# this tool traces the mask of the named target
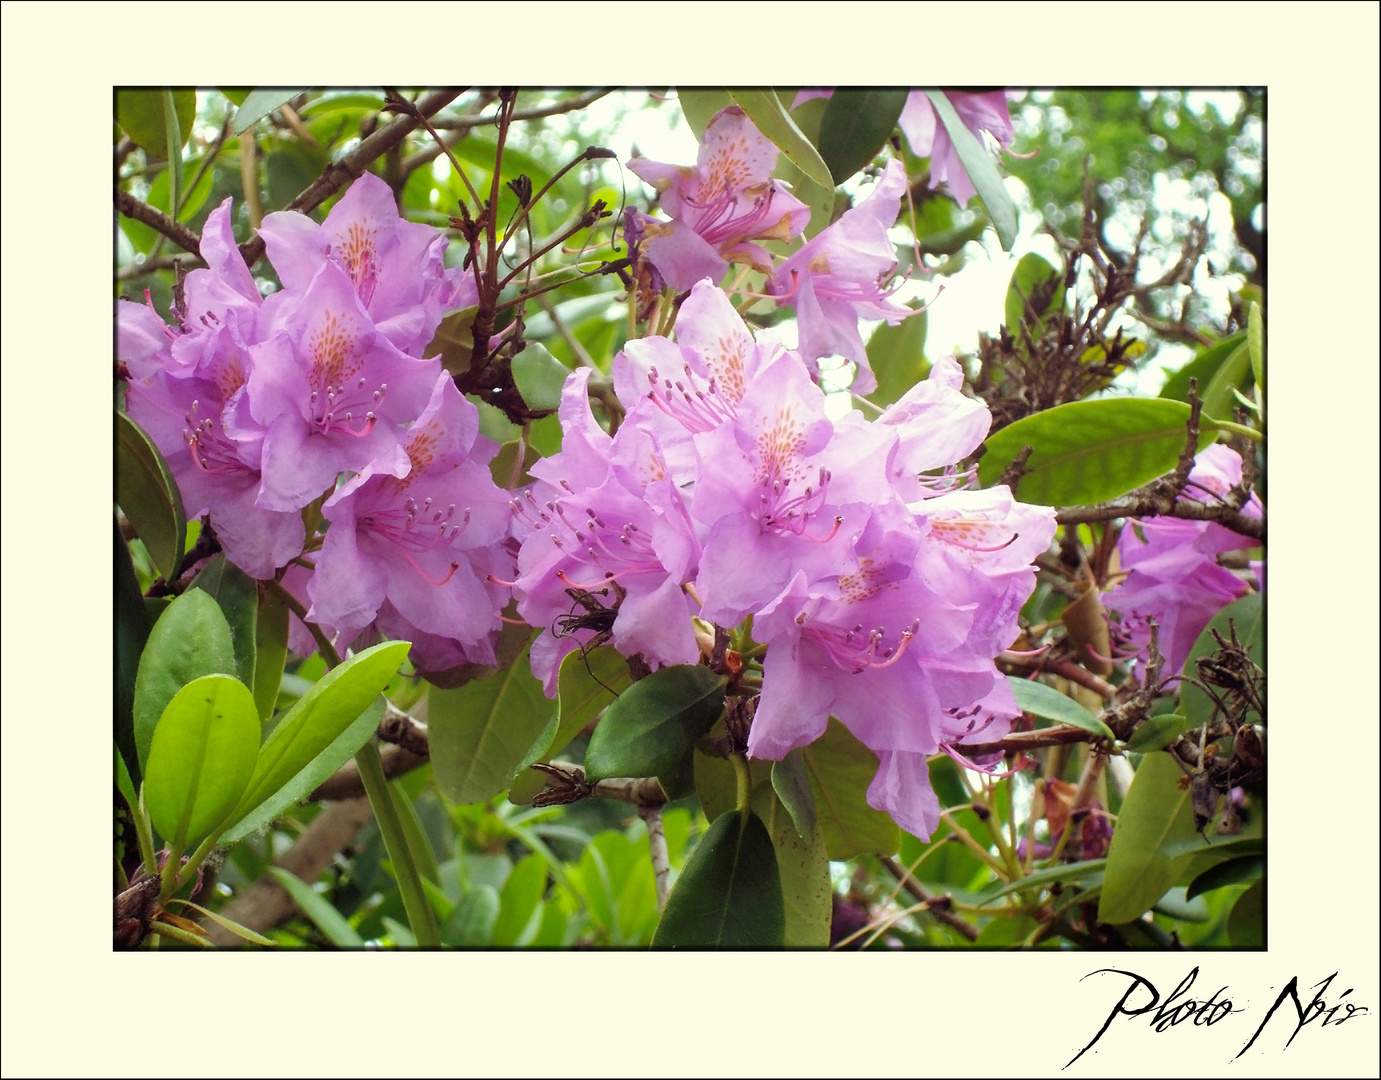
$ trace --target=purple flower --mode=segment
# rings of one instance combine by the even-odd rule
[[[572,373],[563,391],[559,414],[564,431],[562,452],[532,466],[539,483],[510,503],[521,545],[515,589],[519,612],[530,624],[550,628],[533,645],[531,661],[534,674],[543,679],[548,696],[555,696],[559,664],[565,654],[589,644],[598,631],[573,627],[567,620],[590,612],[589,604],[616,612],[607,628],[617,649],[626,655],[640,653],[654,666],[694,662],[699,654],[690,617],[695,607],[681,586],[694,578],[701,547],[681,493],[670,474],[654,436],[634,424],[624,424],[611,439],[594,420],[587,398],[588,368]]]
[[[860,366],[852,389],[865,394],[877,388],[858,327],[859,319],[883,319],[893,325],[918,312],[890,298],[895,290],[888,283],[898,267],[895,250],[886,232],[895,222],[906,183],[904,168],[896,161],[890,161],[870,196],[780,264],[766,285],[767,293],[796,308],[800,354],[809,361],[838,354]]]
[[[313,603],[308,618],[348,641],[377,618],[382,632],[414,640],[414,660],[426,671],[470,661],[493,660],[491,636],[498,631],[505,590],[487,580],[495,569],[490,554],[508,530],[508,500],[493,482],[487,464],[496,447],[478,435],[478,413],[445,373],[437,377],[427,408],[396,445],[345,483],[324,505],[323,516],[331,523],[307,591]]]
[[[1218,523],[1157,516],[1128,523],[1119,537],[1118,556],[1127,577],[1107,594],[1104,605],[1122,616],[1113,626],[1117,637],[1138,653],[1137,676],[1145,677],[1145,650],[1149,642],[1149,619],[1154,617],[1159,627],[1159,648],[1165,659],[1162,677],[1179,676],[1195,641],[1219,610],[1250,591],[1249,585],[1216,561],[1220,552],[1258,547],[1260,542],[1233,532]],[[1242,459],[1227,446],[1213,445],[1200,452],[1180,499],[1208,503],[1221,499],[1242,479]],[[1246,517],[1261,517],[1261,501],[1253,494],[1241,511]]]
[[[409,358],[375,328],[344,270],[329,261],[323,264],[304,293],[284,291],[266,300],[260,319],[261,342],[252,347],[253,365],[248,384],[249,414],[263,435],[263,478],[258,504],[272,510],[300,510],[332,485],[340,472],[360,470],[396,445],[402,426],[417,417],[427,403],[441,368],[438,361]]]
[[[286,290],[308,291],[326,261],[342,269],[376,329],[402,352],[418,356],[431,340],[445,312],[476,303],[474,280],[458,269],[446,270],[443,260],[447,239],[434,228],[401,219],[389,186],[372,174],[364,173],[349,187],[320,226],[301,213],[281,212],[266,216],[259,230],[269,256]]]
[[[729,106],[717,113],[704,130],[696,167],[683,167],[636,158],[629,162],[629,169],[661,192],[661,207],[674,220],[667,222],[631,211],[627,214],[630,243],[636,243],[667,284],[678,291],[688,289],[703,277],[718,283],[732,262],[745,262],[766,273],[772,263],[766,251],[749,241],[767,239],[788,240],[800,233],[809,219],[810,209],[789,193],[784,183],[770,178],[778,158],[778,149],[761,134],[738,106]]]
[[[951,193],[965,207],[976,191],[930,101],[922,90],[915,90],[909,95],[898,122],[912,150],[917,156],[930,158],[930,188],[947,182]],[[982,133],[987,130],[1001,146],[1009,146],[1014,137],[1005,91],[999,90],[976,93],[946,90],[945,95],[965,125],[982,143]]]

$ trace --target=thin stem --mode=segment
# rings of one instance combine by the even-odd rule
[[[668,892],[669,874],[670,868],[667,841],[661,815],[661,808],[657,806],[640,807],[639,814],[647,825],[649,841],[650,857],[653,869],[658,909],[660,913],[665,910]]]
[[[141,783],[138,805],[132,808],[141,857],[146,876],[152,876],[157,873],[157,852],[153,845],[151,824],[144,801],[144,787]]]
[[[435,947],[441,945],[433,911],[422,886],[421,879],[410,851],[405,832],[385,776],[377,744],[370,738],[355,756],[356,763],[398,881],[405,911],[411,929],[420,947]]]
[[[1259,443],[1264,443],[1265,439],[1264,434],[1251,427],[1227,421],[1214,421],[1215,425],[1222,430],[1241,435]]]
[[[982,861],[992,869],[1004,882],[1008,881],[1008,869],[974,839],[951,815],[948,811],[941,811],[940,819],[960,840],[967,847]]]
[[[751,801],[751,776],[747,762],[743,757],[737,754],[730,754],[729,759],[735,770],[736,788],[736,809],[745,816],[749,812]]]
[[[207,939],[180,929],[159,920],[152,920],[149,924],[150,932],[175,940],[187,945],[199,948],[214,948],[213,944]]]

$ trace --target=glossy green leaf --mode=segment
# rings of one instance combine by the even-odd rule
[[[289,871],[277,866],[269,866],[268,871],[288,893],[306,917],[320,929],[330,942],[340,948],[362,948],[365,943],[359,934],[330,902],[325,896],[319,894]]]
[[[260,120],[301,93],[306,88],[276,89],[253,89],[238,106],[232,126],[234,134],[242,134]]]
[[[518,944],[538,908],[547,884],[547,866],[543,858],[533,855],[519,861],[507,878],[500,893],[500,909],[492,931],[492,943],[499,947],[512,947]]]
[[[725,89],[698,89],[677,87],[677,96],[688,125],[698,140],[715,114],[721,109],[734,103]]]
[[[633,684],[609,706],[591,736],[585,759],[586,777],[592,783],[613,777],[652,777],[673,768],[699,737],[709,731],[723,711],[725,678],[700,665],[679,665],[662,669]]]
[[[1027,444],[1034,448],[1016,488],[1020,500],[1046,505],[1067,506],[1091,504],[1113,499],[1173,470],[1185,445],[1189,405],[1162,399],[1122,398],[1073,402],[1029,416],[987,438],[987,452],[979,463],[980,484],[991,487]],[[1214,441],[1215,425],[1203,417],[1198,444],[1200,450]]]
[[[1231,420],[1239,389],[1250,383],[1250,355],[1246,344],[1241,344],[1222,363],[1206,385],[1200,384],[1199,392],[1201,396],[1203,415],[1222,420]]]
[[[1235,601],[1218,612],[1196,640],[1185,663],[1184,670],[1185,675],[1197,676],[1197,659],[1217,653],[1219,647],[1213,637],[1213,631],[1217,631],[1224,641],[1230,642],[1229,621],[1235,626],[1239,642],[1248,652],[1256,665],[1266,670],[1265,620],[1262,594],[1253,592]],[[1211,698],[1197,686],[1186,681],[1181,683],[1180,711],[1197,727],[1211,718],[1215,706]]]
[[[261,721],[271,717],[275,709],[286,660],[289,617],[288,609],[279,596],[271,590],[265,590],[259,598],[256,620],[256,654],[254,674],[254,694]]]
[[[556,410],[560,403],[562,390],[571,371],[561,363],[542,344],[532,343],[511,360],[511,368],[514,382],[528,407],[533,410]]]
[[[116,120],[131,139],[155,160],[167,160],[170,156],[168,142],[168,119],[165,115],[164,95],[167,90],[152,88],[121,88],[116,92],[115,109]],[[175,89],[171,94],[174,110],[174,121],[181,136],[180,144],[173,150],[180,150],[191,132],[196,113],[196,93],[194,89]]]
[[[1025,712],[1092,733],[1111,741],[1114,737],[1113,733],[1100,718],[1069,697],[1052,688],[1041,683],[1008,675],[1008,679],[1019,707]]]
[[[1011,251],[1016,237],[1018,220],[1015,206],[1007,192],[992,156],[967,128],[944,93],[937,90],[925,90],[926,95],[946,131],[963,167],[994,224],[1003,250]]]
[[[984,891],[980,896],[980,902],[985,905],[1004,896],[1032,888],[1046,888],[1057,883],[1088,882],[1098,885],[1106,871],[1107,859],[1097,859],[1059,865],[1035,871],[993,891]]]
[[[174,215],[181,204],[183,189],[183,164],[181,150],[186,141],[178,115],[178,107],[173,90],[164,88],[160,93],[162,100],[165,131],[165,146],[177,149],[169,155],[169,166],[166,172],[169,185],[169,205]]]
[[[173,580],[180,564],[186,535],[185,514],[177,485],[165,461],[149,437],[125,414],[117,412],[115,416],[116,444],[116,499],[166,581]]]
[[[116,744],[114,757],[116,788],[132,810],[138,806],[138,800],[134,783],[117,745]]]
[[[114,617],[114,727],[115,741],[127,770],[136,778],[141,774],[135,740],[134,707],[136,680],[141,656],[150,631],[151,622],[147,614],[128,547],[122,537],[117,522],[114,529],[114,557],[113,596]]]
[[[1116,924],[1133,921],[1158,901],[1173,886],[1190,855],[1169,858],[1160,850],[1166,845],[1189,840],[1196,833],[1189,789],[1179,785],[1183,773],[1167,753],[1147,754],[1140,764],[1119,814],[1110,847],[1099,910],[1099,921]]]
[[[272,823],[291,807],[307,799],[317,787],[350,761],[377,729],[385,714],[386,702],[383,696],[377,696],[346,729],[273,793],[246,812],[240,808],[241,817],[222,835],[222,843],[232,843]]]
[[[1265,379],[1265,340],[1264,323],[1260,306],[1253,300],[1249,305],[1247,335],[1251,370],[1256,384],[1264,393],[1266,384]]]
[[[831,223],[836,205],[836,192],[833,186],[822,185],[809,178],[784,155],[780,155],[772,175],[788,185],[794,196],[810,208],[811,214],[804,230],[805,237],[815,237]],[[827,101],[814,98],[791,111],[792,118],[802,135],[813,144],[818,145],[820,127]],[[776,90],[784,108],[790,105],[795,92]]]
[[[782,890],[785,922],[783,945],[789,948],[826,948],[829,944],[833,894],[828,856],[823,831],[818,822],[812,821],[813,828],[802,834],[795,818],[769,785],[762,785],[753,792],[752,810],[761,818],[775,849]]]
[[[205,675],[215,674],[234,675],[236,669],[230,629],[216,601],[202,590],[189,590],[170,604],[152,628],[140,660],[135,686],[133,711],[135,744],[141,769],[145,768],[155,728],[165,708],[183,686]]]
[[[488,678],[476,680],[454,689],[432,688],[429,692],[428,727],[431,758],[437,783],[447,797],[460,804],[482,802],[505,790],[532,743],[547,724],[553,705],[544,695],[541,682],[532,676],[527,647],[513,663]]]
[[[1147,753],[1162,749],[1186,732],[1202,725],[1198,722],[1179,714],[1171,713],[1152,717],[1140,724],[1125,745],[1126,750],[1136,753]]]
[[[1253,883],[1234,905],[1228,920],[1228,936],[1235,948],[1265,948],[1265,932],[1266,882],[1263,878]]]
[[[857,739],[836,719],[830,718],[824,735],[800,751],[809,776],[818,820],[823,830],[830,860],[845,860],[862,853],[894,853],[900,842],[901,831],[888,815],[867,805],[866,792],[878,768],[878,757]]]
[[[1021,339],[1020,327],[1024,323],[1030,327],[1033,339],[1038,339],[1044,332],[1044,319],[1050,313],[1059,311],[1063,306],[1065,294],[1062,273],[1038,253],[1029,252],[1019,260],[1010,280],[1004,303],[1004,323],[1009,333],[1016,339]]]
[[[1198,923],[1206,922],[1210,916],[1208,905],[1202,898],[1188,898],[1184,887],[1174,887],[1167,891],[1152,907],[1153,911],[1171,918],[1187,922]]]
[[[774,144],[793,164],[813,182],[827,189],[834,188],[834,180],[819,152],[800,130],[777,95],[770,89],[730,88],[729,95],[753,123],[761,134]]]
[[[227,675],[209,675],[190,682],[173,697],[156,725],[145,771],[144,798],[152,821],[177,854],[209,835],[229,817],[251,780],[259,750],[260,726],[251,691],[239,681]]]
[[[1196,380],[1201,399],[1204,391],[1220,368],[1239,347],[1246,344],[1247,336],[1245,332],[1238,332],[1203,349],[1175,372],[1169,375],[1158,398],[1189,402],[1189,382],[1191,378]]]
[[[873,403],[884,407],[897,401],[909,390],[929,374],[930,364],[924,353],[928,316],[923,310],[894,325],[880,324],[869,339],[866,348],[869,364],[878,382],[878,388],[867,396]]]
[[[815,833],[816,813],[813,793],[800,749],[796,749],[789,752],[781,761],[773,762],[771,768],[771,786],[780,802],[790,816],[800,837],[809,838]]]
[[[262,746],[252,783],[237,812],[243,816],[274,795],[355,724],[387,685],[411,647],[409,641],[385,642],[354,655],[324,675],[283,717]]]
[[[256,638],[259,606],[258,583],[229,562],[222,553],[214,556],[193,580],[191,588],[202,589],[214,598],[226,619],[230,629],[237,676],[241,682],[250,687],[255,686],[256,654]]]
[[[785,942],[785,914],[781,880],[772,839],[761,819],[755,814],[723,814],[712,823],[687,862],[669,896],[667,905],[652,941],[653,948],[780,948]]]
[[[817,143],[820,155],[836,187],[872,161],[887,143],[895,128],[909,94],[906,88],[871,87],[867,88],[836,88],[825,106]]]
[[[1160,852],[1170,858],[1177,858],[1183,855],[1199,855],[1209,852],[1221,859],[1225,857],[1236,857],[1261,854],[1265,850],[1263,841],[1260,836],[1249,836],[1213,837],[1207,841],[1197,833],[1193,836],[1183,840],[1165,844]]]
[[[1222,887],[1256,881],[1263,876],[1265,869],[1265,858],[1258,854],[1229,859],[1214,866],[1196,876],[1186,889],[1186,898],[1191,900],[1200,895]]]

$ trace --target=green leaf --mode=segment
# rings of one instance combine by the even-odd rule
[[[677,87],[678,100],[688,124],[697,139],[701,138],[710,121],[719,110],[733,103],[727,91],[722,89],[694,89]]]
[[[725,678],[700,665],[679,665],[662,669],[635,683],[609,706],[591,736],[585,759],[585,773],[590,784],[613,777],[653,777],[674,767],[700,736],[708,732],[723,712]]]
[[[533,410],[556,410],[559,406],[563,387],[571,371],[558,361],[542,344],[530,344],[511,360],[511,368],[514,382],[528,407]]]
[[[872,161],[887,143],[905,106],[909,91],[905,88],[836,88],[826,104],[817,141],[820,155],[836,187]]]
[[[170,159],[168,134],[169,124],[165,112],[165,89],[122,89],[116,92],[115,113],[116,119],[127,135],[153,159],[160,161]],[[173,152],[179,151],[191,132],[196,112],[196,93],[194,89],[177,89],[170,92],[174,110],[174,119],[182,140]]]
[[[178,856],[188,843],[196,844],[225,822],[249,784],[258,754],[260,726],[251,691],[234,677],[209,674],[180,689],[164,711],[155,729],[145,771],[144,798],[152,821]]]
[[[927,312],[920,311],[895,325],[880,324],[869,339],[866,348],[868,360],[878,383],[877,389],[867,396],[869,401],[884,407],[895,402],[929,374],[930,364],[924,352],[927,329]]]
[[[978,901],[985,906],[1002,897],[1031,888],[1044,888],[1057,883],[1090,882],[1096,884],[1101,881],[1106,870],[1107,859],[1098,859],[1059,865],[1035,871],[993,891],[983,891]]]
[[[1264,844],[1259,836],[1245,837],[1241,836],[1225,837],[1215,837],[1206,842],[1204,838],[1196,833],[1193,837],[1164,845],[1161,849],[1162,854],[1172,859],[1185,855],[1198,855],[1209,853],[1221,856],[1229,853],[1234,857],[1264,853]]]
[[[256,654],[256,636],[259,606],[258,583],[225,559],[224,554],[216,554],[193,580],[191,588],[202,589],[215,599],[229,625],[238,679],[247,686],[255,686]]]
[[[771,787],[794,823],[798,835],[804,839],[814,835],[816,823],[816,809],[809,779],[799,747],[789,752],[781,761],[773,762],[771,769]]]
[[[710,826],[686,864],[668,898],[667,906],[651,942],[654,948],[781,948],[785,939],[785,915],[781,880],[772,839],[759,816],[733,813],[720,815]]]
[[[358,933],[328,900],[290,872],[280,867],[270,866],[268,871],[288,893],[307,918],[318,927],[331,943],[341,948],[362,948],[365,943]]]
[[[1266,883],[1264,877],[1250,886],[1234,905],[1228,919],[1228,937],[1235,948],[1263,948],[1265,944],[1265,925]]]
[[[129,551],[116,522],[114,532],[114,576],[113,583],[115,624],[114,629],[114,726],[115,740],[125,766],[133,778],[140,775],[139,755],[136,749],[134,715],[135,686],[141,655],[150,632],[151,623],[146,611]]]
[[[372,704],[396,672],[410,648],[409,641],[385,642],[356,654],[324,675],[283,717],[263,745],[250,787],[237,810],[242,817],[274,795],[357,722]]]
[[[1265,339],[1263,319],[1260,306],[1253,300],[1249,305],[1247,336],[1251,370],[1257,386],[1265,393]]]
[[[1254,663],[1264,671],[1266,666],[1264,605],[1262,594],[1253,592],[1235,601],[1218,612],[1196,640],[1184,664],[1184,674],[1197,677],[1197,659],[1217,653],[1218,647],[1212,633],[1216,630],[1224,640],[1230,642],[1229,621],[1234,623],[1240,644],[1248,651]],[[1197,686],[1188,682],[1181,682],[1180,710],[1196,727],[1210,720],[1215,706],[1211,698]]]
[[[552,704],[544,696],[541,682],[532,675],[529,660],[530,641],[513,663],[488,678],[476,680],[454,689],[431,688],[429,692],[428,727],[431,758],[438,787],[454,802],[465,804],[484,801],[505,790],[529,748],[550,717]]]
[[[186,140],[182,133],[182,127],[179,121],[177,104],[172,90],[164,88],[161,92],[165,130],[165,146],[177,149],[169,155],[169,167],[167,171],[169,187],[169,201],[170,211],[175,217],[180,206],[183,189],[183,166],[181,149]]]
[[[1244,344],[1233,351],[1218,368],[1206,386],[1200,384],[1203,415],[1223,420],[1231,420],[1238,389],[1248,384],[1250,373],[1250,357],[1248,347]]]
[[[116,440],[116,499],[166,581],[173,581],[180,564],[186,537],[185,515],[177,485],[164,459],[149,437],[125,414],[117,412],[115,416]]]
[[[288,608],[279,596],[271,590],[265,590],[259,598],[255,635],[256,647],[254,695],[261,720],[267,720],[275,710],[286,659],[289,616]]]
[[[236,669],[230,629],[215,600],[202,590],[189,590],[170,604],[152,628],[140,660],[135,686],[133,711],[135,743],[141,770],[145,768],[155,728],[165,708],[183,686],[205,675],[216,674],[233,675]]]
[[[501,909],[500,892],[491,885],[485,884],[477,887],[464,895],[456,905],[442,932],[443,942],[459,948],[483,948],[493,944],[493,935]]]
[[[305,88],[292,89],[253,89],[238,106],[233,123],[233,131],[235,135],[241,134],[270,113],[303,92]]]
[[[1186,898],[1191,900],[1197,896],[1219,888],[1258,880],[1263,876],[1265,869],[1265,858],[1259,854],[1233,858],[1217,864],[1196,876],[1186,889]]]
[[[1068,506],[1091,504],[1113,499],[1173,470],[1185,445],[1189,405],[1162,399],[1124,398],[1073,402],[1026,417],[987,438],[987,451],[978,465],[981,485],[990,487],[1027,444],[1034,448],[1014,493],[1022,500],[1045,505]],[[1198,446],[1200,450],[1214,441],[1216,426],[1207,418],[1202,418]]]
[[[1140,724],[1125,745],[1126,750],[1137,753],[1147,753],[1162,749],[1167,746],[1182,734],[1202,724],[1179,714],[1171,713],[1152,717]]]
[[[1110,741],[1114,739],[1114,734],[1101,719],[1072,699],[1049,686],[1033,681],[1008,675],[1008,679],[1019,707],[1025,712],[1087,731]]]
[[[773,842],[781,881],[785,921],[783,944],[789,948],[825,948],[829,945],[833,895],[828,856],[823,831],[818,822],[813,822],[813,828],[802,834],[793,815],[768,785],[761,785],[753,793],[752,809],[761,818]]]
[[[799,169],[813,182],[827,189],[835,187],[833,177],[817,149],[802,133],[776,94],[771,89],[729,89],[729,95],[753,123],[762,135],[770,141]]]
[[[1173,886],[1190,855],[1169,858],[1160,850],[1166,845],[1189,840],[1195,833],[1190,791],[1179,784],[1183,773],[1167,753],[1147,754],[1137,771],[1120,812],[1109,850],[1103,890],[1099,906],[1099,921],[1116,924],[1133,921],[1158,901]]]
[[[1065,296],[1062,273],[1038,253],[1030,252],[1019,260],[1010,280],[1004,304],[1004,323],[1012,337],[1020,339],[1020,326],[1024,323],[1030,326],[1033,339],[1038,339],[1044,332],[1044,320],[1047,315],[1062,309]],[[1034,320],[1027,310],[1028,302],[1034,309]]]
[[[901,831],[888,815],[867,805],[866,792],[878,768],[878,757],[856,738],[836,718],[830,718],[824,734],[800,751],[809,776],[818,819],[822,828],[830,860],[845,860],[862,853],[894,853],[900,843]]]
[[[114,759],[116,785],[117,789],[126,801],[132,811],[138,806],[138,801],[134,783],[117,745],[116,744]]]
[[[547,885],[547,867],[544,859],[534,855],[520,860],[507,878],[500,894],[500,910],[491,935],[493,944],[499,947],[512,947],[518,944],[537,910]]]
[[[1003,250],[1011,252],[1016,236],[1018,222],[1016,208],[1006,190],[993,158],[967,128],[944,93],[937,90],[925,90],[926,96],[934,108],[950,139],[963,167],[994,224]]]
[[[1169,376],[1160,393],[1159,398],[1189,402],[1189,382],[1191,378],[1196,380],[1201,395],[1219,369],[1238,348],[1246,343],[1247,337],[1246,332],[1238,332],[1202,350],[1191,360]]]
[[[222,843],[233,843],[273,822],[290,807],[308,798],[314,790],[353,757],[375,732],[386,711],[386,700],[379,695],[341,734],[274,793],[242,815],[221,837]]]
[[[1199,923],[1206,922],[1210,916],[1208,905],[1202,898],[1192,902],[1187,896],[1185,887],[1174,887],[1167,891],[1152,907],[1153,911],[1171,918],[1187,922]]]

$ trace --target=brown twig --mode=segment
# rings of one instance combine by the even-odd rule
[[[117,187],[114,194],[115,207],[127,217],[142,222],[192,254],[200,256],[200,234],[154,207],[137,199],[133,196]]]
[[[1080,728],[1064,725],[1034,731],[1013,733],[996,740],[974,744],[963,743],[952,746],[953,750],[970,759],[987,754],[1027,751],[1053,746],[1087,741],[1092,742],[1099,740],[1099,736]]]
[[[979,935],[979,930],[949,908],[951,898],[947,896],[937,896],[915,879],[892,856],[879,856],[879,861],[913,897],[923,904],[927,912],[959,933],[968,941],[975,941]]]
[[[1116,696],[1117,688],[1100,677],[1071,660],[1048,661],[1039,656],[1032,657],[1018,656],[1005,652],[997,658],[1004,667],[1013,667],[1029,671],[1042,671],[1059,676],[1093,691],[1109,701]]]
[[[371,163],[397,145],[422,123],[416,115],[401,115],[363,140],[354,150],[327,168],[318,179],[289,203],[285,210],[307,212],[319,205],[337,191],[363,174]],[[429,117],[455,99],[462,90],[437,90],[415,103],[417,114]],[[252,266],[265,252],[265,243],[261,237],[256,236],[239,247],[247,265]]]

